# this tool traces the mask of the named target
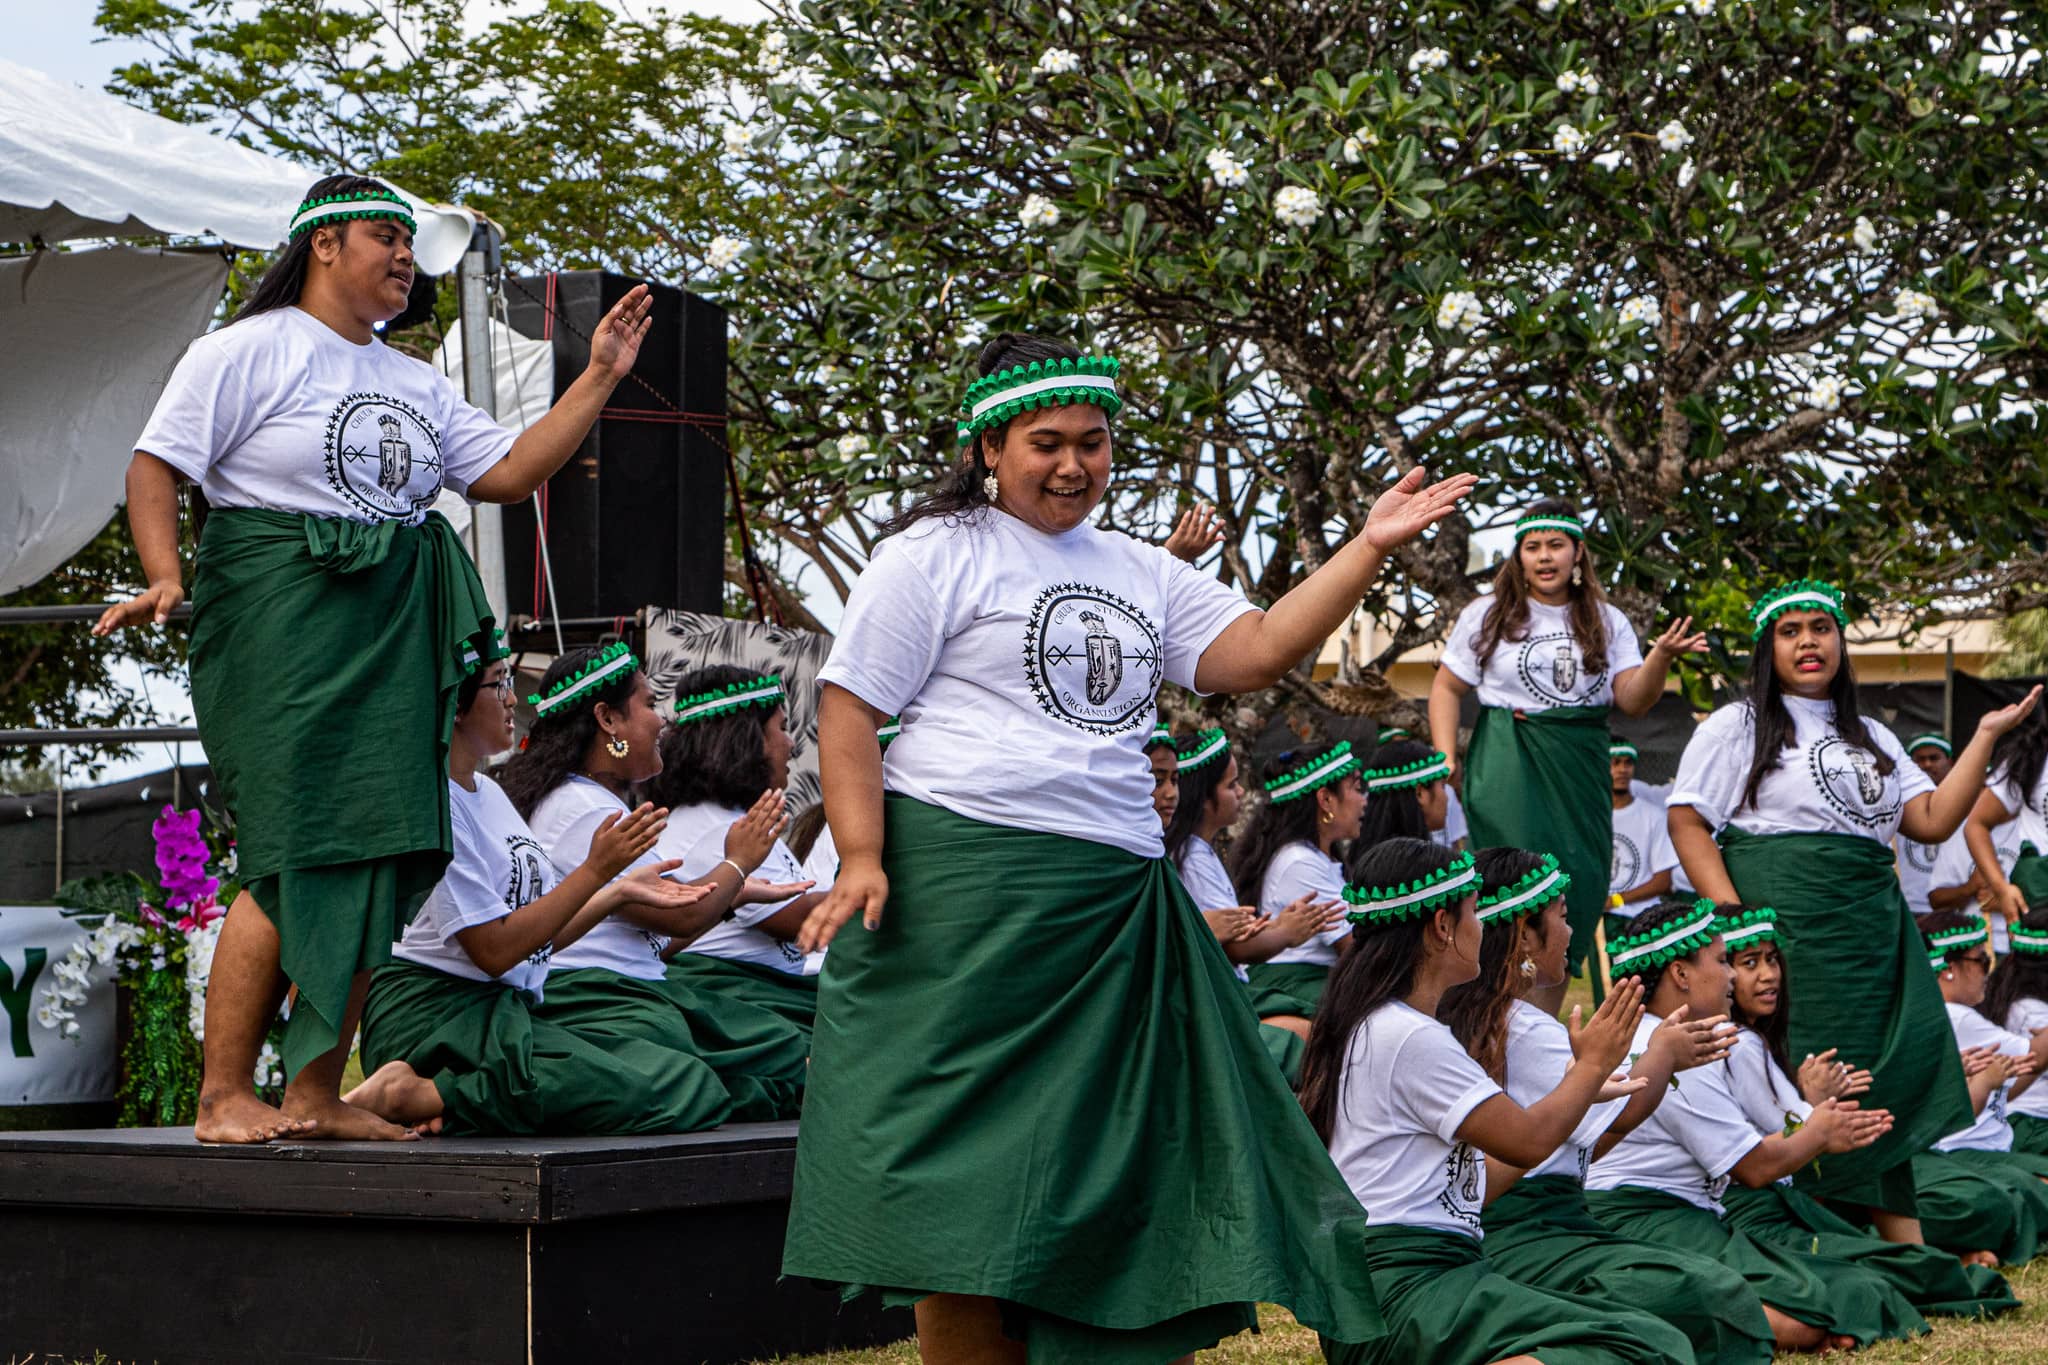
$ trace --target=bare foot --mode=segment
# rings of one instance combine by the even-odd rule
[[[1988,1250],[1977,1250],[1959,1254],[1958,1258],[1963,1266],[1979,1266],[1997,1269],[2000,1263],[1995,1253]]]
[[[443,1103],[437,1088],[431,1080],[420,1076],[403,1060],[394,1060],[381,1067],[343,1097],[345,1103],[365,1109],[390,1122],[404,1126],[421,1135],[437,1134],[443,1129]]]
[[[194,1129],[195,1140],[209,1144],[260,1144],[279,1138],[305,1136],[312,1126],[266,1103],[248,1089],[217,1095],[201,1094]]]
[[[344,1101],[338,1095],[306,1100],[295,1097],[288,1092],[284,1104],[284,1112],[292,1117],[310,1121],[313,1127],[298,1136],[311,1140],[411,1141],[419,1136],[407,1128],[387,1121],[368,1109]]]

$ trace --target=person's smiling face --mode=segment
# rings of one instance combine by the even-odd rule
[[[1056,535],[1076,528],[1092,514],[1105,492],[1111,461],[1111,439],[1107,416],[1101,408],[1091,404],[1072,404],[1026,412],[1013,419],[998,446],[984,445],[984,462],[997,477],[1000,508],[1041,532]]]

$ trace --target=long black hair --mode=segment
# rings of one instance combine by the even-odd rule
[[[1312,1021],[1301,1064],[1299,1095],[1303,1109],[1326,1146],[1332,1140],[1340,1101],[1344,1066],[1353,1034],[1372,1013],[1386,1003],[1406,997],[1413,990],[1417,966],[1422,962],[1424,937],[1435,917],[1421,914],[1384,927],[1355,932],[1352,949],[1338,960]],[[1362,883],[1383,886],[1410,883],[1448,867],[1454,856],[1428,840],[1393,839],[1366,851],[1358,869]]]
[[[1992,1024],[2018,1032],[2011,1021],[2014,1008],[2022,1000],[2033,999],[2048,1002],[2048,956],[2008,950],[1990,974],[1984,999],[1976,1008]],[[2048,931],[2048,904],[2028,911],[2019,922],[2019,926],[2039,933]]]
[[[1739,809],[1754,807],[1762,780],[1780,764],[1783,751],[1794,746],[1796,731],[1774,666],[1774,621],[1755,642],[1748,681],[1748,702],[1752,712],[1754,734],[1751,761]],[[1879,774],[1889,776],[1896,766],[1889,754],[1875,743],[1861,714],[1854,672],[1845,639],[1839,650],[1839,666],[1829,686],[1829,700],[1833,703],[1835,728],[1844,741],[1873,755]]]
[[[670,810],[705,802],[745,810],[772,785],[773,772],[766,752],[765,735],[767,725],[782,703],[771,706],[744,706],[710,718],[666,727],[659,742],[663,764],[661,772],[644,785],[645,798]],[[676,681],[675,694],[678,698],[720,689],[760,676],[756,671],[716,664],[684,674]]]
[[[1429,838],[1431,833],[1419,802],[1417,786],[1369,793],[1357,847],[1367,847],[1393,837]],[[1386,770],[1429,759],[1436,751],[1433,746],[1413,740],[1397,739],[1380,746],[1373,752],[1367,766],[1373,769]]]
[[[1478,975],[1471,981],[1448,989],[1438,1004],[1437,1017],[1446,1024],[1470,1056],[1498,1083],[1506,1083],[1507,1019],[1517,995],[1514,988],[1515,952],[1524,916],[1504,915],[1483,928]],[[1496,847],[1479,850],[1474,856],[1482,895],[1495,893],[1542,867],[1540,856],[1518,848]],[[1535,907],[1538,914],[1548,906]]]
[[[627,705],[642,675],[633,669],[578,697],[573,703],[537,717],[523,745],[499,769],[495,778],[522,817],[530,820],[541,800],[583,765],[601,730],[593,710],[599,702],[621,710]],[[556,659],[541,677],[538,694],[543,696],[558,682],[591,663],[601,651],[585,647],[568,650]]]
[[[1687,918],[1694,912],[1695,899],[1690,897],[1672,897],[1658,901],[1629,920],[1624,933],[1632,937],[1666,928]],[[1690,961],[1697,956],[1697,949],[1691,953],[1676,957],[1656,966],[1617,972],[1614,978],[1618,981],[1634,976],[1642,982],[1645,1003],[1653,996],[1672,962]]]
[[[1607,602],[1590,549],[1581,537],[1574,537],[1580,582],[1567,582],[1568,619],[1589,676],[1606,671],[1609,645],[1604,608]],[[1530,613],[1529,593],[1518,556],[1522,538],[1517,536],[1515,547],[1495,575],[1492,596],[1474,643],[1482,671],[1501,643],[1526,637]],[[1526,509],[1521,516],[1558,516],[1578,520],[1577,507],[1563,499],[1545,498]]]
[[[2029,800],[2048,760],[2048,712],[2038,706],[2032,715],[1999,737],[1994,746],[1988,770],[1996,777],[2015,783],[2022,806]]]
[[[1757,947],[1769,946],[1777,951],[1780,972],[1778,1006],[1771,1015],[1751,1016],[1742,1009],[1739,993],[1731,999],[1730,1013],[1734,1022],[1749,1029],[1757,1035],[1780,1070],[1797,1085],[1796,1075],[1790,1062],[1788,1041],[1790,1005],[1790,982],[1789,963],[1781,945],[1774,939]],[[1716,903],[1717,917],[1736,919],[1753,907],[1739,903]],[[1731,961],[1742,952],[1750,950],[1749,944],[1729,950]],[[1732,1056],[1723,1063],[1732,1072]]]
[[[306,231],[291,239],[283,251],[265,272],[241,307],[229,321],[229,325],[260,314],[295,305],[302,295],[312,248],[313,231]],[[373,178],[344,174],[324,177],[308,189],[304,200],[388,190],[388,186]],[[339,220],[330,225],[345,238],[350,226],[349,220]]]
[[[1265,799],[1252,816],[1244,831],[1235,841],[1227,868],[1243,904],[1258,906],[1265,874],[1277,853],[1289,843],[1300,841],[1318,847],[1319,805],[1314,791],[1284,803]],[[1328,754],[1334,744],[1283,752],[1267,762],[1260,772],[1262,785]]]
[[[1224,753],[1191,770],[1183,764],[1178,773],[1178,803],[1173,817],[1166,827],[1164,836],[1167,856],[1178,865],[1190,838],[1194,836],[1204,817],[1204,808],[1223,784],[1224,775],[1231,767],[1233,754],[1227,748]]]
[[[896,535],[930,518],[960,518],[992,505],[982,485],[990,471],[983,457],[987,446],[1001,447],[1010,423],[1006,422],[980,433],[961,462],[939,478],[934,488],[877,527],[878,537]],[[1004,332],[985,343],[978,358],[978,374],[983,377],[1017,366],[1045,360],[1079,359],[1082,352],[1064,340],[1030,334]]]

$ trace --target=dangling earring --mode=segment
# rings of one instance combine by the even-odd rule
[[[1535,966],[1532,959],[1525,957],[1518,966],[1518,973],[1526,980],[1532,980],[1536,973]]]
[[[630,752],[630,745],[628,741],[618,735],[610,735],[607,740],[606,747],[609,754],[616,759],[624,759]]]
[[[1319,813],[1319,817],[1320,823],[1326,825],[1332,823],[1334,818],[1331,812],[1324,810]]]
[[[998,502],[999,486],[996,474],[991,471],[982,481],[981,487],[987,500],[992,504]]]
[[[1575,563],[1572,571],[1570,581],[1574,587],[1583,585],[1583,574],[1581,566]]]

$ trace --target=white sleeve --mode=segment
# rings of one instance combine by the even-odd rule
[[[1198,845],[1191,842],[1186,848],[1179,869],[1184,887],[1199,911],[1236,907],[1240,902],[1217,856],[1206,844]]]
[[[852,587],[828,661],[818,674],[818,682],[839,686],[886,715],[899,715],[920,692],[936,667],[946,636],[948,614],[944,604],[900,542],[885,541]]]
[[[1678,1087],[1665,1095],[1658,1108],[1661,1125],[1714,1180],[1724,1176],[1764,1138],[1708,1067],[1679,1074]]]
[[[565,877],[588,860],[592,842],[601,825],[610,816],[627,814],[614,805],[592,803],[577,810],[562,826],[545,851],[560,877]],[[651,849],[633,861],[627,870],[664,861],[656,851]]]
[[[1467,604],[1454,623],[1438,663],[1469,686],[1477,687],[1481,679],[1482,671],[1475,647],[1475,642],[1485,615],[1494,600],[1489,596],[1483,596]]]
[[[2048,1003],[2033,997],[2026,997],[2015,1001],[2005,1021],[2006,1028],[2016,1034],[2026,1034],[2044,1026],[2048,1026]]]
[[[1951,889],[1965,885],[1976,872],[1974,856],[1968,848],[1964,832],[1960,828],[1955,834],[1938,846],[1933,865],[1928,874],[1927,890],[1931,891]]]
[[[165,462],[194,483],[201,482],[212,464],[247,438],[261,420],[239,370],[220,343],[211,335],[194,340],[178,363],[134,447]]]
[[[503,855],[461,802],[450,801],[452,855],[437,892],[439,896],[444,943],[452,942],[457,932],[505,917],[509,913],[500,879],[500,870],[493,862],[494,857]]]
[[[1158,547],[1142,546],[1143,551],[1157,556],[1166,563],[1163,588],[1166,617],[1162,630],[1163,676],[1170,682],[1201,695],[1194,682],[1202,655],[1232,622],[1258,609],[1236,589]]]
[[[1457,1142],[1457,1130],[1476,1107],[1502,1091],[1458,1044],[1447,1028],[1422,1027],[1409,1034],[1397,1051],[1391,1073],[1395,1077],[1393,1101],[1411,1123],[1449,1143]]]
[[[2017,783],[2012,777],[2008,768],[2002,766],[1993,768],[1987,776],[1986,787],[2005,807],[2009,815],[2016,815],[2026,808],[2026,794],[2020,791]]]
[[[1618,677],[1623,671],[1641,666],[1644,661],[1644,654],[1633,626],[1622,612],[1611,604],[1605,606],[1605,620],[1609,637],[1608,660],[1610,677]]]
[[[1747,713],[1746,703],[1735,703],[1714,713],[1690,736],[1666,806],[1692,806],[1713,830],[1717,831],[1729,822],[1741,801],[1750,758],[1751,732],[1742,722]]]
[[[440,436],[444,483],[465,494],[469,486],[506,456],[517,438],[517,434],[465,399],[450,379],[436,374],[443,399]]]
[[[2025,1055],[2030,1049],[2030,1040],[1996,1025],[1972,1007],[1952,1012],[1951,1019],[1959,1049],[1993,1046],[2005,1055]]]

